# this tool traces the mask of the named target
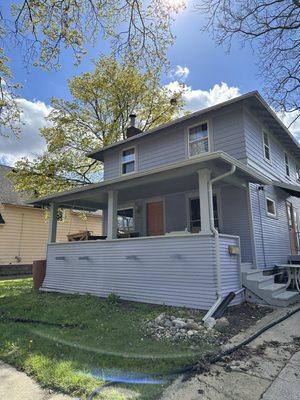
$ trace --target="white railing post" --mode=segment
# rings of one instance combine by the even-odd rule
[[[210,203],[208,185],[211,175],[211,171],[208,169],[201,169],[197,171],[198,173],[199,194],[200,208],[201,230],[202,233],[211,233],[210,224],[210,213],[209,211]]]
[[[118,196],[118,192],[116,191],[112,190],[108,191],[108,199],[107,220],[107,238],[110,239],[115,239],[117,236],[117,214]]]
[[[51,202],[49,212],[50,212],[49,219],[49,226],[48,243],[54,243],[56,242],[57,230],[57,212],[58,208],[57,204]]]

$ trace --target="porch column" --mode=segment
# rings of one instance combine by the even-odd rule
[[[107,220],[107,238],[110,239],[116,239],[117,237],[117,214],[118,196],[118,192],[116,191],[110,190],[112,191],[108,191],[108,199]]]
[[[50,206],[49,213],[50,211],[49,222],[49,226],[48,243],[54,243],[56,242],[57,228],[57,215],[58,205],[54,203],[51,203]]]
[[[210,203],[208,187],[208,183],[210,179],[211,175],[211,171],[208,169],[201,169],[197,171],[198,175],[199,194],[200,208],[201,230],[202,233],[209,233],[211,232],[210,227],[210,215],[209,211]]]

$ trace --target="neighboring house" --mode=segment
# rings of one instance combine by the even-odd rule
[[[239,291],[243,284],[270,304],[286,304],[298,298],[296,292],[285,292],[285,286],[274,284],[274,277],[265,277],[260,271],[273,268],[277,263],[287,263],[289,255],[298,253],[298,210],[300,191],[299,179],[300,145],[256,91],[177,119],[143,134],[132,123],[127,132],[127,139],[107,146],[88,156],[104,163],[104,181],[92,185],[36,200],[32,204],[51,207],[52,227],[47,255],[47,271],[42,290],[89,293],[104,297],[113,291],[124,299],[207,309],[231,291]],[[78,243],[56,244],[56,209],[72,206],[103,210],[103,229],[108,239]],[[118,229],[127,232],[129,239],[118,233]],[[241,292],[235,299],[236,303],[243,300]]]
[[[48,239],[49,225],[46,214],[44,209],[31,206],[26,203],[27,196],[14,190],[12,182],[8,179],[7,174],[11,168],[0,164],[0,273],[24,272],[30,271],[33,260],[41,259],[45,258],[46,243]],[[81,230],[90,230],[96,235],[101,233],[102,229],[102,223],[101,216],[89,214],[86,220],[82,219],[78,213],[73,211],[67,211],[63,219],[58,222],[57,240],[61,242],[67,241],[67,234],[71,233],[75,233]]]

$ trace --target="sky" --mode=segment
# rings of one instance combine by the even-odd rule
[[[262,92],[263,83],[258,75],[257,53],[247,46],[243,48],[235,41],[228,55],[222,46],[217,46],[207,33],[200,32],[201,19],[206,18],[193,10],[193,0],[188,0],[186,10],[179,13],[173,26],[173,31],[176,37],[174,45],[169,49],[168,56],[171,67],[170,72],[162,77],[162,84],[174,87],[180,82],[184,82],[187,86],[185,97],[187,110],[194,111],[218,103],[247,92],[255,90]],[[61,58],[62,69],[55,71],[45,71],[38,68],[25,68],[22,62],[22,53],[15,48],[11,48],[11,65],[16,81],[21,83],[24,87],[20,90],[18,102],[22,112],[21,134],[19,139],[11,137],[7,139],[0,136],[0,162],[13,165],[16,160],[24,156],[32,157],[43,152],[45,144],[39,133],[39,129],[47,124],[45,118],[51,110],[51,98],[56,97],[68,99],[67,79],[93,69],[93,61],[99,57],[99,49],[108,55],[108,44],[102,41],[96,48],[88,47],[88,54],[78,68],[74,66],[70,52],[66,51],[62,53]],[[294,128],[294,133],[300,133],[300,122]]]

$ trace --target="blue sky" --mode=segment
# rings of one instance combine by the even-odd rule
[[[216,45],[208,35],[200,31],[201,15],[194,12],[190,0],[187,9],[179,13],[174,24],[173,30],[177,38],[174,45],[168,52],[170,63],[173,68],[179,65],[188,67],[190,72],[186,83],[196,89],[208,90],[216,83],[225,82],[230,86],[239,87],[242,93],[256,89],[261,90],[261,83],[257,76],[256,59],[255,55],[249,47],[241,49],[238,43],[234,45],[230,54],[226,54],[224,48]],[[52,96],[57,97],[67,97],[67,79],[75,75],[93,68],[92,59],[97,59],[100,52],[109,53],[108,44],[98,40],[102,44],[97,48],[89,47],[87,55],[79,67],[74,66],[70,52],[63,52],[61,59],[62,68],[58,71],[47,72],[40,69],[32,67],[28,70],[23,66],[21,53],[12,48],[12,67],[16,80],[22,84],[21,96],[29,100],[38,100],[49,103]],[[161,81],[166,84],[171,80],[169,76],[164,76]]]
[[[194,12],[193,7],[193,0],[188,0],[187,9],[179,13],[173,26],[173,31],[177,37],[173,46],[169,49],[168,56],[172,72],[162,76],[162,84],[174,86],[180,81],[184,81],[187,86],[186,96],[187,108],[192,111],[206,107],[253,90],[258,90],[262,93],[262,82],[258,76],[257,55],[249,46],[242,48],[238,42],[234,42],[230,54],[226,54],[225,48],[216,45],[209,35],[200,31],[201,21],[205,16]],[[67,79],[93,69],[93,59],[97,60],[101,52],[109,54],[109,45],[99,39],[97,48],[88,47],[88,54],[83,60],[79,67],[74,67],[71,51],[62,51],[61,58],[62,69],[55,71],[46,71],[33,67],[26,69],[23,64],[20,49],[11,48],[11,65],[16,81],[21,83],[23,87],[20,92],[19,105],[23,112],[22,116],[21,139],[17,140],[12,137],[8,139],[0,138],[0,162],[12,164],[19,158],[23,156],[33,157],[45,150],[45,144],[39,133],[39,129],[45,125],[45,118],[50,111],[50,101],[52,97],[69,98]],[[176,70],[184,71],[184,75],[175,74]],[[296,132],[300,131],[299,125]]]

